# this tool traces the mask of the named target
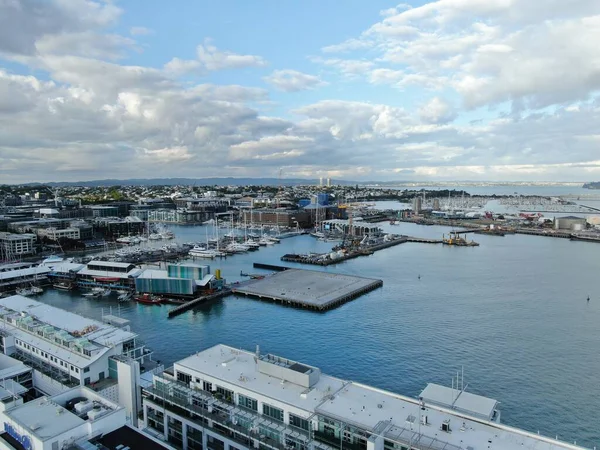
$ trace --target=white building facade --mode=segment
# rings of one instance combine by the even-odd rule
[[[7,260],[11,257],[24,255],[33,254],[34,250],[34,244],[37,238],[35,234],[27,233],[19,234],[0,232],[0,260],[3,255]]]
[[[173,447],[183,449],[244,450],[256,449],[301,450],[443,450],[486,449],[492,447],[513,450],[526,448],[539,450],[580,449],[576,446],[500,424],[496,401],[460,390],[429,384],[419,399],[409,398],[360,384],[327,376],[317,368],[276,356],[241,351],[221,344],[174,363],[173,369],[154,376],[153,385],[143,390],[144,427],[146,431],[167,441]]]

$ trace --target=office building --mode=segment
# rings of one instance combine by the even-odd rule
[[[16,234],[4,232],[0,232],[0,260],[5,259],[11,259],[11,257],[18,256],[29,255],[34,253],[34,244],[37,238],[35,234],[25,233],[27,234]]]
[[[59,229],[51,227],[49,228],[42,228],[37,230],[37,235],[41,238],[45,237],[53,241],[58,241],[62,239],[68,239],[79,240],[81,237],[79,228],[72,227],[63,229]]]

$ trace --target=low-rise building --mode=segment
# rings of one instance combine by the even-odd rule
[[[429,384],[418,398],[407,397],[373,387],[323,374],[318,368],[270,354],[253,353],[222,345],[217,345],[175,363],[172,369],[154,375],[153,385],[143,390],[144,429],[166,440],[177,448],[198,449],[250,450],[255,448],[279,450],[420,450],[431,449],[458,450],[500,448],[506,450],[521,450],[525,448],[540,450],[581,450],[577,446],[501,424],[497,401],[459,389]]]
[[[22,361],[34,369],[34,376],[41,383],[45,381],[68,387],[79,386],[89,386],[110,378],[109,361],[110,357],[127,357],[142,364],[147,360],[151,360],[151,353],[139,339],[137,334],[130,331],[128,321],[121,323],[122,327],[118,327],[81,316],[19,295],[0,299],[0,339],[4,353]]]
[[[118,216],[119,210],[119,206],[97,205],[85,206],[92,211],[92,217],[114,217]]]
[[[0,436],[0,449],[49,450],[68,449],[72,450],[95,449],[116,449],[149,450],[168,448],[156,440],[127,425],[127,409],[86,387],[77,387],[53,396],[43,396],[27,402],[0,404],[0,416],[4,423],[4,429]]]
[[[242,222],[264,225],[274,225],[284,227],[296,227],[297,225],[301,228],[305,228],[310,227],[310,215],[306,211],[300,210],[276,209],[246,209],[242,211]]]
[[[17,234],[4,232],[0,232],[0,260],[4,259],[9,260],[15,256],[29,255],[34,253],[34,244],[37,238],[35,234],[26,233],[22,234]]]
[[[69,227],[71,228],[59,229],[51,227],[49,228],[42,228],[37,230],[37,234],[40,238],[45,237],[53,241],[58,241],[62,239],[70,239],[79,240],[81,237],[79,228]]]

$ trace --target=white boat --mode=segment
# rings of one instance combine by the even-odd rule
[[[237,253],[245,252],[249,250],[249,247],[243,244],[235,243],[231,243],[225,248],[226,252]]]
[[[36,286],[32,286],[30,289],[33,295],[42,294],[44,291],[44,289],[40,287]]]
[[[116,242],[124,244],[130,244],[133,242],[131,237],[126,236],[125,237],[121,237],[116,239]]]
[[[272,245],[275,243],[269,239],[265,237],[263,237],[258,240],[258,244],[261,246],[265,246]]]
[[[132,298],[132,293],[128,292],[121,292],[118,297],[118,301],[121,302],[130,301]]]
[[[23,296],[29,296],[33,295],[33,291],[31,289],[27,288],[18,288],[20,289],[16,289],[16,294]]]
[[[150,240],[161,240],[162,238],[161,234],[153,233],[148,236],[149,241]]]
[[[260,246],[261,245],[257,242],[251,239],[249,239],[245,241],[243,245],[247,246],[248,248],[252,250],[253,249],[255,250],[259,248]]]
[[[203,258],[207,258],[212,259],[219,255],[220,252],[213,250],[207,249],[209,250],[202,249],[200,250],[190,250],[188,254],[189,256]]]
[[[327,236],[322,232],[316,231],[311,233],[310,234],[310,235],[319,239],[323,239]]]

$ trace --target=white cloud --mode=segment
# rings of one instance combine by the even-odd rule
[[[457,114],[456,110],[451,105],[441,98],[437,97],[434,97],[419,109],[419,115],[422,121],[426,123],[438,124],[450,122],[456,118]]]
[[[230,69],[237,69],[249,67],[263,67],[268,64],[262,57],[254,55],[244,55],[231,52],[218,50],[214,45],[210,44],[210,39],[203,44],[198,45],[196,49],[197,59],[191,60],[186,60],[175,57],[165,64],[165,70],[176,75],[179,75],[192,72],[199,72],[214,71]]]
[[[279,90],[286,92],[294,92],[316,88],[327,84],[319,78],[319,77],[294,70],[276,70],[268,76],[263,78],[266,82],[272,85]]]
[[[404,71],[398,70],[387,69],[383,68],[382,68],[372,70],[369,76],[369,81],[374,84],[393,84],[397,83],[403,79],[405,75]]]
[[[178,75],[267,65],[262,57],[219,50],[208,41],[199,46],[196,59],[173,59],[161,69],[115,61],[137,48],[133,38],[110,34],[122,12],[110,2],[77,1],[0,0],[0,58],[21,63],[27,76],[0,69],[0,179],[4,182],[122,177],[189,176],[229,175],[260,176],[274,175],[282,164],[289,175],[312,176],[317,172],[336,178],[360,178],[584,179],[600,174],[598,144],[600,61],[594,47],[600,27],[600,4],[591,1],[443,0],[410,9],[397,7],[354,39],[323,48],[324,53],[349,52],[344,58],[312,58],[314,62],[358,82],[341,94],[357,101],[337,100],[325,88],[310,95],[324,94],[320,101],[287,109],[285,104],[273,105],[266,89],[235,84],[195,83]],[[275,71],[264,80],[287,92],[314,88],[325,83],[317,76],[295,71]],[[404,92],[390,90],[390,103],[368,101],[369,85],[361,91],[358,81],[386,86],[403,89],[412,106],[403,108]],[[493,116],[496,107],[500,118],[478,121],[474,111],[460,119],[461,106]],[[268,111],[280,111],[291,118],[269,117]],[[130,29],[131,37],[144,32]]]

